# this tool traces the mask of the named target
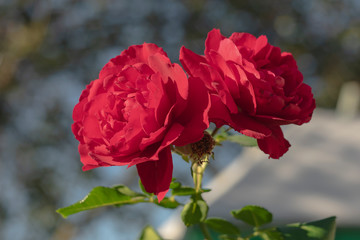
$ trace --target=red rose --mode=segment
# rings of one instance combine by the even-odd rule
[[[209,95],[201,80],[194,78],[188,79],[185,73],[178,64],[172,64],[163,50],[155,45],[145,43],[141,45],[131,46],[104,66],[99,75],[99,79],[92,81],[81,94],[79,102],[74,108],[72,129],[76,139],[80,142],[79,149],[83,170],[104,166],[136,165],[141,180],[146,190],[151,193],[155,193],[160,201],[165,195],[168,190],[172,177],[173,166],[170,145],[180,146],[195,142],[201,139],[204,131],[208,126],[208,113],[210,105]]]
[[[289,142],[284,137],[280,125],[293,123],[299,125],[310,121],[315,106],[315,102],[310,87],[303,83],[303,76],[298,70],[296,62],[290,53],[283,52],[277,47],[270,45],[265,36],[256,37],[247,33],[233,33],[230,38],[223,37],[218,29],[213,29],[208,35],[205,45],[205,56],[200,56],[183,47],[180,52],[180,60],[186,70],[191,76],[201,78],[210,91],[212,105],[209,113],[210,121],[214,122],[219,127],[226,124],[245,135],[256,138],[260,149],[273,158],[279,158],[287,151],[290,146]]]

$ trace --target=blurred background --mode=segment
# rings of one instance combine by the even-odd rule
[[[146,224],[150,223],[156,227],[163,226],[172,212],[150,205],[128,206],[117,209],[105,208],[78,214],[63,220],[54,210],[81,200],[95,185],[109,186],[121,183],[136,187],[138,179],[135,169],[122,167],[103,168],[82,172],[76,142],[71,132],[72,110],[82,90],[91,80],[96,79],[101,68],[110,59],[131,45],[152,42],[164,48],[173,62],[178,62],[178,51],[183,44],[199,54],[203,53],[205,36],[212,28],[219,28],[226,37],[233,32],[248,32],[258,36],[265,33],[271,44],[293,53],[304,76],[304,81],[312,86],[320,111],[315,113],[317,126],[312,128],[310,122],[306,131],[290,129],[286,136],[293,145],[285,162],[304,163],[310,172],[315,168],[328,173],[324,178],[316,173],[315,183],[319,189],[329,188],[331,194],[326,198],[305,198],[307,207],[328,199],[349,200],[343,210],[338,212],[334,204],[317,215],[301,215],[303,208],[301,199],[296,202],[291,198],[265,197],[262,203],[254,192],[260,192],[270,195],[273,190],[270,179],[257,177],[269,173],[278,176],[287,175],[274,183],[279,188],[285,182],[298,182],[298,175],[291,172],[297,164],[281,168],[281,161],[269,160],[258,150],[253,156],[259,167],[239,188],[242,194],[227,195],[227,200],[218,205],[214,199],[214,214],[224,210],[216,206],[227,206],[228,202],[239,203],[238,208],[250,203],[267,204],[279,222],[285,221],[310,220],[344,214],[339,220],[341,229],[351,228],[353,232],[360,227],[359,196],[360,190],[360,178],[336,179],[337,187],[347,192],[333,191],[326,180],[337,173],[348,176],[359,176],[359,138],[355,134],[360,131],[359,125],[360,39],[360,0],[295,0],[291,1],[235,0],[134,0],[130,1],[118,0],[0,0],[0,235],[0,239],[35,239],[73,240],[94,239],[135,239]],[[243,149],[233,144],[225,144],[224,148],[216,150],[216,159],[210,166],[205,180],[209,182],[218,173],[244,153]],[[187,184],[192,184],[188,164],[175,157],[174,177]],[[312,182],[305,182],[309,185],[292,185],[284,187],[289,191],[305,193]],[[280,201],[294,203],[290,209],[299,208],[290,213],[276,206]],[[345,147],[333,152],[327,142],[339,146],[342,142]],[[251,191],[252,182],[263,186],[265,190]],[[329,154],[337,166],[333,168],[325,164]],[[348,160],[346,167],[343,171],[341,162]],[[327,136],[340,136],[333,141]],[[354,214],[346,220],[347,213]],[[317,154],[312,151],[319,146]],[[306,174],[300,177],[310,179]],[[332,134],[344,129],[342,133]]]

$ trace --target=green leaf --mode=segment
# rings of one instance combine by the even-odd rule
[[[145,195],[140,193],[138,193],[132,190],[126,186],[124,185],[117,185],[113,187],[115,189],[121,193],[127,196],[134,197],[138,196],[142,196],[145,197]]]
[[[125,195],[114,188],[100,187],[95,187],[85,198],[78,202],[70,206],[58,209],[57,212],[65,218],[70,215],[83,211],[101,207],[105,206],[116,205],[118,206],[126,204],[132,204],[144,201],[144,197],[140,196],[136,196],[134,197]]]
[[[243,221],[248,224],[253,226],[258,227],[271,222],[272,220],[272,215],[269,211],[262,207],[258,206],[249,205],[244,207],[240,210],[235,210],[231,211],[231,213],[235,218]]]
[[[177,196],[175,195],[182,196],[186,196],[190,195],[190,196],[195,194],[196,192],[196,190],[194,188],[190,187],[178,187],[180,188],[176,188],[172,190],[172,195]]]
[[[210,192],[212,190],[210,189],[204,188],[202,189],[201,190],[202,193]]]
[[[285,227],[278,227],[279,231],[283,234],[285,240],[335,240],[336,222],[336,217],[330,217],[328,218],[317,221],[305,223],[299,223],[286,225]]]
[[[236,240],[243,239],[236,236],[222,235],[221,235],[217,237],[221,240]]]
[[[251,137],[245,136],[246,135],[241,135],[235,134],[237,135],[228,135],[226,139],[227,141],[231,141],[232,142],[237,143],[243,146],[250,147],[258,146],[257,141],[257,140]]]
[[[190,159],[189,160],[189,156],[182,154],[181,156],[184,161],[188,163],[189,163]]]
[[[150,226],[149,225],[147,226],[142,230],[139,240],[162,240],[162,239],[158,233]]]
[[[202,222],[206,219],[208,210],[208,206],[204,200],[197,200],[191,199],[191,202],[187,203],[184,207],[181,213],[181,217],[185,225],[188,226]]]
[[[151,193],[148,193],[145,189],[145,188],[140,179],[139,180],[138,184],[139,182],[139,186],[142,191],[145,195],[150,196],[155,195]]]
[[[250,237],[250,240],[265,240],[259,235],[255,236]],[[248,240],[248,238],[246,238],[243,240]]]
[[[226,140],[229,135],[230,134],[225,133],[222,133],[215,135],[214,139],[216,143],[220,144],[224,141]]]
[[[173,209],[179,207],[177,206],[181,205],[180,203],[176,201],[173,197],[167,198],[169,197],[165,197],[159,204],[158,201],[154,201],[155,204],[162,207],[167,208]]]
[[[261,230],[260,233],[259,233],[263,240],[284,240],[284,238],[281,232],[276,229],[278,228],[271,228],[269,229]]]
[[[205,220],[205,223],[212,229],[217,232],[224,234],[235,235],[239,235],[240,233],[239,229],[234,225],[228,221],[224,219],[220,218],[209,218]]]
[[[169,189],[173,189],[181,187],[181,183],[176,181],[175,177],[170,184]]]

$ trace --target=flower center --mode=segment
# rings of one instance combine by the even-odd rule
[[[191,144],[191,151],[192,151],[191,155],[190,155],[193,160],[200,162],[202,162],[204,157],[211,155],[213,153],[212,151],[215,146],[215,141],[212,137],[208,132],[204,132],[204,134],[203,138],[199,141]]]

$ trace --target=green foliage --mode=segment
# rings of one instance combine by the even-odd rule
[[[144,194],[138,193],[132,190],[126,186],[124,185],[117,185],[112,188],[123,194],[127,196],[135,197],[138,196],[145,196]]]
[[[158,201],[154,201],[155,204],[162,207],[172,209],[176,208],[180,205],[181,205],[180,203],[176,201],[174,197],[169,197],[171,198],[165,197],[159,204]]]
[[[65,218],[70,215],[76,213],[83,211],[105,206],[113,205],[120,206],[126,204],[133,204],[145,201],[145,197],[141,195],[134,196],[131,192],[129,196],[117,190],[117,187],[113,188],[103,187],[95,187],[85,198],[74,204],[67,207],[61,208],[56,211]]]
[[[169,189],[173,189],[181,187],[182,184],[179,182],[177,182],[175,178],[173,178],[171,183],[169,187]]]
[[[220,218],[209,218],[205,220],[206,225],[210,228],[217,232],[224,234],[235,235],[239,235],[240,233],[240,232],[236,226],[224,219]]]
[[[336,225],[335,222],[335,217],[328,218],[312,222],[305,223],[301,223],[289,224],[281,227],[261,228],[255,227],[253,232],[246,236],[240,236],[239,231],[235,226],[230,223],[232,227],[230,231],[228,231],[228,223],[222,225],[219,220],[207,219],[205,222],[210,228],[224,234],[219,236],[219,239],[226,240],[240,240],[244,239],[249,240],[334,240],[335,238]],[[266,211],[260,210],[260,206],[255,208],[251,208],[250,212],[255,212],[255,216],[259,211],[263,216]],[[264,222],[268,222],[269,218],[267,216],[267,221],[261,221]],[[246,209],[255,206],[247,206]],[[255,220],[249,220],[253,223],[255,223]],[[238,213],[242,210],[238,210],[237,214]],[[256,224],[250,224],[254,226]],[[244,221],[250,221],[245,217],[248,220]],[[242,217],[240,213],[241,219]]]
[[[182,186],[181,183],[177,182],[174,178],[170,185],[170,189],[172,189],[171,194],[173,196],[193,196],[197,194],[196,189],[192,187]],[[202,193],[211,191],[211,189],[200,189],[200,193]]]
[[[162,240],[162,239],[159,234],[155,231],[155,229],[148,225],[149,226],[147,226],[143,229],[139,238],[139,240]]]
[[[181,154],[182,159],[186,162],[189,163],[190,159],[189,156]]]
[[[194,188],[190,187],[179,187],[172,190],[172,195],[177,196],[175,195],[182,196],[190,196],[196,194],[196,190]]]
[[[270,229],[261,230],[257,231],[259,232],[259,236],[264,240],[285,240],[281,232],[279,232],[277,228],[268,228]]]
[[[164,199],[159,203],[156,199],[152,193],[147,193],[144,187],[139,180],[139,185],[142,193],[136,192],[124,185],[117,185],[111,188],[107,187],[96,187],[90,191],[90,193],[83,199],[67,207],[61,208],[56,211],[65,218],[73,214],[83,211],[101,207],[110,206],[121,207],[119,206],[140,203],[153,203],[159,206],[172,209],[177,208],[180,204],[173,196],[169,197],[164,197]],[[181,189],[181,184],[177,182],[173,178],[172,187],[176,187],[176,189]]]
[[[276,227],[268,228],[264,229],[260,227],[271,222],[272,220],[272,215],[269,211],[264,208],[257,206],[250,205],[246,206],[240,210],[235,210],[231,212],[234,217],[250,225],[255,227],[253,233],[249,235],[246,239],[256,240],[260,239],[267,240],[335,240],[335,229],[336,231],[335,217],[332,217],[317,221],[306,223],[301,223],[291,224],[281,227]],[[234,239],[230,236],[223,236],[222,240],[223,239]]]
[[[172,209],[177,207],[182,204],[176,201],[175,196],[191,196],[190,202],[185,205],[181,213],[181,217],[185,225],[189,226],[202,223],[202,227],[207,227],[221,234],[218,239],[229,240],[326,240],[335,240],[335,217],[307,223],[301,223],[291,224],[280,227],[263,228],[263,225],[270,223],[272,220],[272,214],[263,207],[251,205],[246,206],[239,210],[234,210],[230,212],[235,218],[244,222],[254,227],[253,232],[244,237],[240,235],[240,230],[230,222],[224,219],[218,218],[207,218],[208,208],[207,204],[202,198],[201,193],[211,191],[208,189],[197,189],[190,187],[184,187],[180,183],[173,179],[170,185],[173,194],[169,197],[166,197],[159,203],[153,194],[146,192],[140,181],[139,184],[143,193],[136,192],[124,185],[118,185],[111,188],[107,187],[96,187],[82,200],[72,205],[56,210],[65,218],[72,214],[100,207],[109,206],[114,206],[119,207],[125,205],[140,203],[142,202],[153,203],[159,206]],[[160,240],[162,239],[156,231],[150,226],[146,226],[143,230],[140,236],[140,240]]]
[[[223,235],[220,235],[219,238],[221,240],[241,240],[244,239],[236,236]]]
[[[280,227],[275,227],[263,229],[255,228],[254,232],[244,239],[257,240],[261,239],[264,240],[334,240],[336,228],[335,217],[328,218],[312,222],[304,223],[300,223],[290,224]],[[232,239],[230,238],[223,238],[226,239]]]
[[[151,196],[154,194],[148,193],[145,189],[145,188],[140,179],[139,178],[139,182],[138,183],[140,188],[145,195]]]
[[[210,192],[211,190],[212,189],[202,188],[201,191],[203,193]]]
[[[228,141],[236,143],[242,146],[249,147],[251,147],[258,146],[257,141],[256,139],[240,134],[231,134],[227,131],[229,130],[222,130],[220,133],[216,134],[214,138],[217,144],[220,145],[224,141]]]
[[[204,221],[207,217],[208,207],[205,201],[201,199],[197,199],[191,198],[191,201],[185,205],[181,213],[181,217],[185,225],[188,226],[192,225],[197,224]]]
[[[336,222],[336,217],[331,217],[313,222],[291,224],[278,228],[284,237],[285,240],[300,240],[304,239],[309,240],[335,240]]]
[[[231,213],[235,218],[255,227],[259,227],[272,221],[272,215],[269,211],[262,207],[258,206],[248,205],[239,210],[235,210],[231,211]]]
[[[270,223],[272,220],[272,214],[263,207],[251,205],[246,206],[239,210],[230,211],[233,217],[246,223],[254,227],[253,232],[244,237],[240,235],[240,230],[230,222],[224,219],[218,218],[207,218],[208,208],[207,204],[202,198],[201,194],[210,190],[206,189],[187,187],[183,186],[174,178],[169,186],[172,191],[171,197],[166,197],[159,203],[153,193],[147,193],[140,180],[139,183],[142,193],[136,192],[124,185],[119,185],[112,187],[96,187],[82,200],[70,206],[58,209],[57,212],[65,218],[72,214],[100,207],[109,206],[114,206],[119,207],[125,205],[140,203],[144,202],[153,203],[159,206],[172,209],[177,207],[182,204],[176,201],[175,196],[191,196],[190,202],[185,205],[181,213],[181,217],[185,225],[189,226],[201,223],[202,227],[207,227],[221,234],[218,239],[227,240],[324,240],[335,240],[335,217],[332,217],[314,222],[290,224],[280,227],[263,228],[263,225]],[[139,239],[144,240],[160,240],[162,239],[156,231],[150,226],[146,226],[143,230]]]
[[[228,141],[232,142],[237,143],[243,146],[250,147],[258,146],[257,141],[256,139],[243,135],[239,135],[237,134],[235,135],[230,135],[225,139]]]

